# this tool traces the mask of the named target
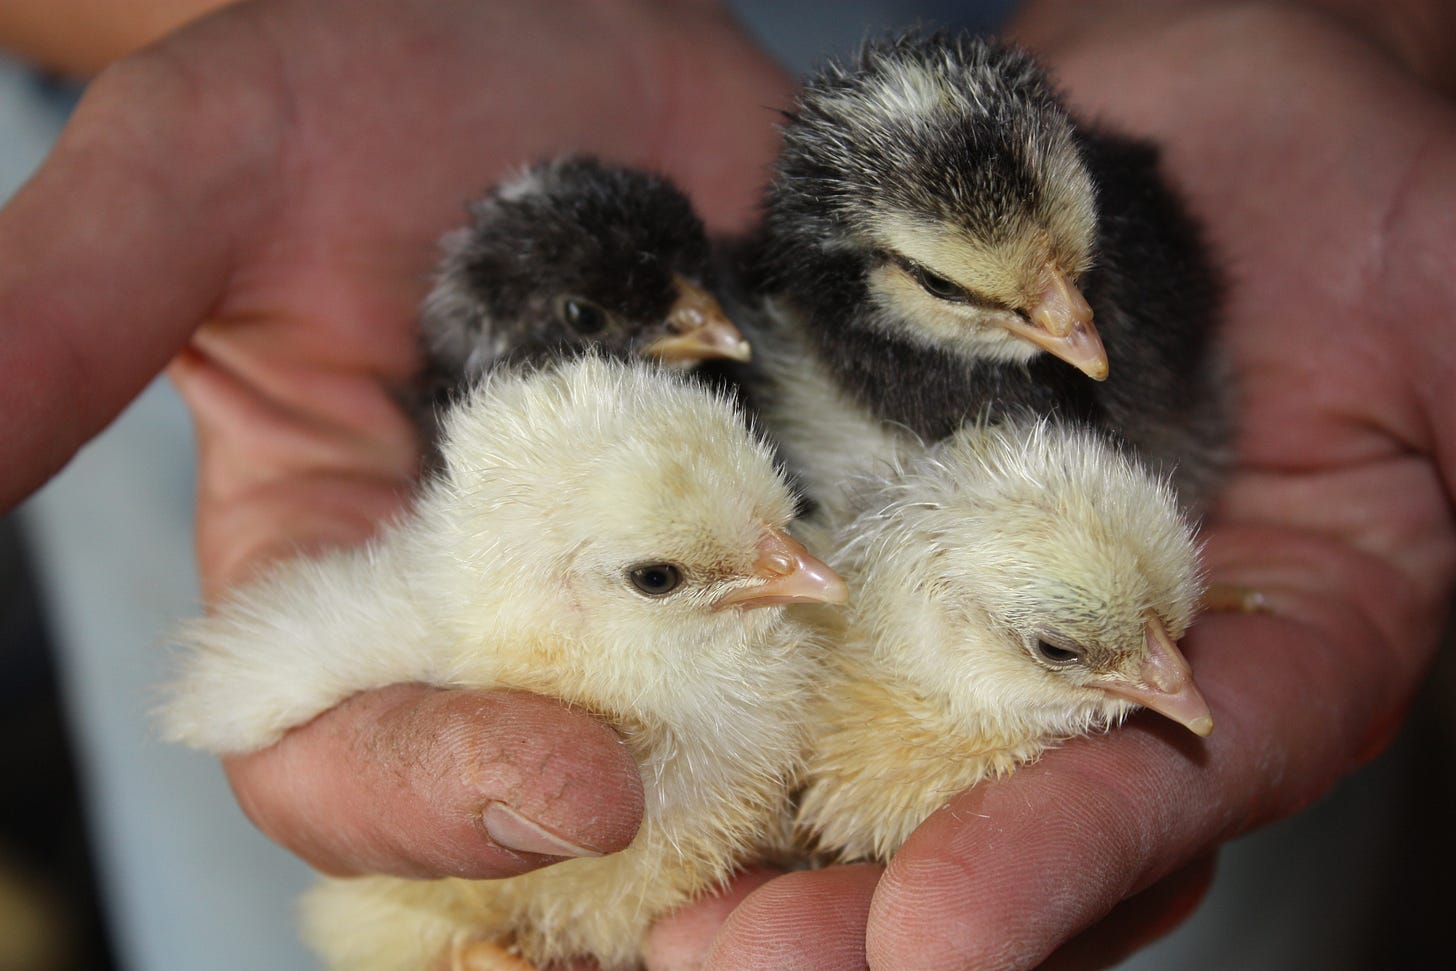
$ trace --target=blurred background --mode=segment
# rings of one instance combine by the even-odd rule
[[[157,383],[47,487],[0,523],[0,893],[0,971],[240,971],[305,969],[314,965],[295,940],[291,902],[311,879],[305,868],[253,831],[238,809],[214,760],[159,744],[150,733],[146,716],[163,669],[162,639],[173,621],[198,610],[191,547],[193,455],[186,414],[165,381]],[[1456,673],[1447,652],[1392,750],[1302,816],[1232,845],[1223,853],[1214,892],[1194,920],[1121,968],[1125,971],[1334,971],[1432,966],[1430,955],[1443,953],[1456,839],[1446,825],[1456,804]],[[789,65],[805,71],[823,54],[850,52],[871,28],[919,22],[995,29],[1012,3],[745,2],[735,4],[746,23]],[[0,200],[8,196],[43,158],[79,91],[0,59]]]

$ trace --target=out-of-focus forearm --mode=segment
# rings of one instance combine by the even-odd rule
[[[1456,5],[1446,0],[1388,0],[1379,4],[1365,0],[1028,0],[1021,4],[1011,29],[1020,40],[1043,49],[1057,46],[1087,29],[1117,29],[1121,25],[1160,20],[1198,7],[1292,5],[1323,13],[1346,23],[1392,55],[1416,75],[1447,96],[1456,96]]]
[[[6,0],[0,4],[0,47],[46,69],[71,76],[89,77],[111,62],[149,43],[193,18],[227,4],[233,0]]]

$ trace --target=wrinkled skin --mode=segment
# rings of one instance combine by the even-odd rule
[[[1450,486],[1456,466],[1450,308],[1456,305],[1456,115],[1365,35],[1292,5],[1043,3],[1026,11],[1021,36],[1043,49],[1078,109],[1166,142],[1170,169],[1204,218],[1233,278],[1227,338],[1241,376],[1243,420],[1238,471],[1209,524],[1211,576],[1264,591],[1271,615],[1206,617],[1184,643],[1218,723],[1206,742],[1145,717],[1110,735],[1069,745],[1007,780],[959,797],[916,832],[894,863],[752,878],[657,928],[651,966],[731,968],[1029,968],[1112,912],[1055,958],[1057,968],[1097,967],[1176,922],[1199,897],[1219,842],[1302,808],[1388,741],[1432,656],[1456,565]],[[170,372],[194,413],[200,446],[199,556],[211,597],[295,547],[359,541],[403,502],[418,451],[397,393],[416,366],[410,327],[439,232],[463,218],[462,202],[519,162],[571,147],[662,167],[692,194],[714,229],[742,228],[774,144],[769,105],[786,103],[788,81],[709,4],[583,2],[571,17],[463,0],[360,0],[347,6],[264,0],[204,21],[100,77],[41,174],[0,215],[0,406],[7,506],[41,482],[187,344]],[[241,803],[262,830],[326,871],[502,876],[554,858],[499,846],[476,820],[486,802],[503,800],[571,844],[608,851],[629,842],[642,806],[635,771],[610,731],[541,698],[402,686],[358,696],[263,752],[227,761]]]

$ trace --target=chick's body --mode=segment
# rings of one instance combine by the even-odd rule
[[[1058,741],[1117,723],[1138,704],[1150,707],[1205,735],[1212,719],[1174,642],[1190,624],[1201,586],[1192,532],[1167,487],[1093,433],[1049,422],[964,427],[938,446],[882,478],[860,482],[856,516],[840,530],[834,563],[855,592],[852,607],[831,623],[836,647],[814,717],[807,786],[799,809],[799,823],[823,852],[840,859],[887,859],[923,819],[958,792],[1031,760]]]
[[[786,455],[815,491],[816,467],[835,460],[816,444],[815,419],[860,423],[871,440],[936,441],[972,419],[1050,415],[1099,427],[1129,443],[1154,469],[1171,476],[1186,506],[1199,510],[1218,479],[1230,431],[1226,370],[1213,344],[1220,290],[1195,224],[1159,175],[1155,150],[1147,143],[1074,126],[1043,71],[1027,53],[988,40],[938,34],[871,43],[853,65],[830,64],[808,82],[784,128],[785,144],[767,200],[764,226],[738,259],[758,312],[744,322],[764,364],[750,380],[751,397],[784,442]],[[814,410],[778,405],[807,366],[830,393]]]
[[[717,712],[714,717],[669,726],[663,721],[610,717],[641,766],[647,800],[642,827],[630,847],[609,856],[569,860],[504,880],[474,881],[453,878],[426,882],[383,877],[323,881],[304,900],[305,932],[334,967],[359,971],[396,971],[421,967],[455,943],[488,938],[506,944],[540,969],[552,962],[588,956],[607,969],[638,968],[644,937],[653,920],[726,879],[737,865],[780,850],[779,827],[791,811],[787,796],[803,752],[802,716],[809,695],[801,664],[777,663],[777,678],[725,684],[734,698],[700,696],[695,699]],[[765,718],[759,706],[771,707],[778,714]]]
[[[163,717],[171,738],[221,753],[259,748],[354,692],[400,681],[527,690],[557,697],[602,715],[618,729],[640,763],[646,797],[643,826],[630,848],[607,857],[574,860],[510,879],[411,881],[383,877],[324,882],[306,904],[308,936],[336,969],[422,969],[467,940],[503,941],[534,962],[591,956],[608,968],[633,967],[650,920],[722,879],[784,815],[787,792],[802,760],[804,706],[821,657],[806,629],[784,615],[783,601],[843,599],[843,583],[783,532],[795,505],[768,452],[723,400],[656,368],[589,357],[526,377],[493,376],[447,417],[441,474],[426,486],[413,513],[369,547],[285,565],[192,627],[184,642],[192,650]]]

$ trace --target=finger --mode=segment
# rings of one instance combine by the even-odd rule
[[[0,343],[7,349],[0,367],[0,432],[7,472],[0,483],[0,508],[8,507],[54,473],[86,439],[95,434],[162,368],[221,293],[234,243],[271,204],[265,194],[254,189],[247,173],[266,167],[271,146],[247,133],[266,130],[264,98],[209,89],[205,96],[164,60],[153,56],[119,65],[92,84],[45,164],[0,213]],[[212,100],[209,111],[197,110],[205,97]]]
[[[648,971],[694,971],[701,968],[715,936],[721,926],[735,908],[754,891],[779,875],[779,870],[754,869],[736,875],[728,885],[657,921],[650,932],[644,957]]]
[[[1210,805],[1193,806],[1198,823],[1189,824],[1175,794],[1200,795],[1173,770],[1157,771],[1176,739],[1161,737],[1162,727],[1138,723],[1097,745],[1073,744],[998,785],[982,787],[958,797],[918,828],[887,870],[868,917],[867,952],[872,966],[942,969],[976,968],[1019,969],[1036,967],[1069,938],[1094,924],[1137,888],[1163,860],[1194,855],[1200,844]]]
[[[1204,857],[1118,905],[1107,917],[1063,946],[1046,962],[1040,966],[1039,971],[1093,971],[1113,967],[1176,928],[1194,912],[1206,895],[1213,879],[1215,868],[1215,856]]]
[[[776,971],[857,971],[867,967],[864,930],[870,904],[882,867],[861,864],[785,874],[755,890],[726,918],[701,967],[713,971],[736,969],[772,969]],[[876,966],[909,968],[915,965],[896,963]]]
[[[636,833],[644,804],[637,766],[618,737],[601,722],[550,699],[519,693],[439,690],[409,684],[358,695],[262,751],[228,758],[225,763],[242,807],[260,829],[322,871],[338,875],[379,872],[411,877],[493,878],[523,872],[565,858],[600,855],[624,848]]]
[[[1414,437],[1429,448],[1442,470],[1447,503],[1456,504],[1456,424],[1448,419],[1456,410],[1456,388],[1448,377],[1456,371],[1456,342],[1451,341],[1450,328],[1426,323],[1435,319],[1449,319],[1449,309],[1456,298],[1456,275],[1449,273],[1449,261],[1431,255],[1450,252],[1456,242],[1456,106],[1449,99],[1442,104],[1445,119],[1426,119],[1432,140],[1407,176],[1395,210],[1387,217],[1393,226],[1391,251],[1377,285],[1379,293],[1390,302],[1390,317],[1406,324],[1398,333],[1402,345],[1395,355],[1420,400],[1424,433]],[[1406,270],[1404,278],[1398,278],[1395,267]]]

